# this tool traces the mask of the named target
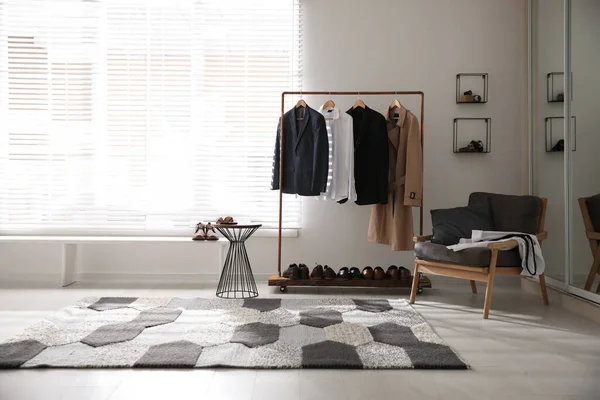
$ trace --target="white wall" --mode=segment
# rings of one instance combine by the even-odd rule
[[[304,71],[306,90],[422,90],[426,93],[425,144],[424,151],[425,169],[424,184],[426,233],[430,232],[429,209],[464,205],[471,191],[489,191],[518,194],[523,186],[522,177],[523,158],[522,137],[525,131],[526,45],[526,2],[521,0],[455,0],[451,1],[425,0],[418,1],[378,0],[367,1],[329,0],[305,0]],[[283,263],[302,262],[312,266],[316,261],[338,267],[349,264],[354,266],[401,264],[412,266],[412,252],[392,252],[388,247],[367,242],[366,238],[370,209],[349,204],[339,205],[306,199],[303,203],[303,227],[299,237],[284,239]],[[197,246],[174,247],[170,246],[102,247],[92,245],[84,247],[81,258],[84,273],[96,273],[105,271],[126,272],[186,273],[214,271],[214,266],[201,266],[204,259]],[[452,129],[453,117],[492,117],[492,153],[484,155],[457,155],[452,153]],[[60,261],[53,250],[43,247],[26,249],[16,246],[0,246],[0,265],[4,272],[33,271],[58,271]],[[460,72],[489,72],[489,103],[482,105],[455,105],[455,75]],[[267,275],[276,270],[276,238],[255,238],[248,241],[248,251],[256,273]],[[370,107],[383,111],[392,99],[363,98]],[[334,98],[335,102],[344,110],[350,107],[355,98]],[[416,100],[401,98],[402,102],[418,115]],[[311,106],[318,107],[325,99],[306,99]]]

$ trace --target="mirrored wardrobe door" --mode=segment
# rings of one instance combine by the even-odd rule
[[[573,87],[571,105],[571,113],[575,121],[571,126],[571,138],[576,144],[575,150],[572,154],[571,166],[572,196],[573,205],[572,216],[572,261],[570,271],[570,283],[574,288],[586,291],[587,295],[599,292],[600,278],[598,274],[600,263],[599,240],[594,239],[594,232],[600,232],[600,38],[600,0],[577,0],[571,1],[570,48]]]
[[[532,3],[533,42],[534,106],[534,128],[532,150],[534,171],[533,176],[533,194],[548,198],[545,227],[549,234],[547,240],[543,242],[544,255],[546,263],[546,275],[551,280],[558,280],[559,286],[565,283],[565,208],[564,169],[564,115],[563,111],[564,101],[564,0],[539,0]]]

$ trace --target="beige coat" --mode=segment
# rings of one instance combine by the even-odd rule
[[[369,241],[392,246],[392,251],[413,250],[413,222],[412,207],[421,207],[423,188],[423,172],[421,134],[418,120],[415,115],[401,106],[397,122],[386,114],[389,149],[389,183],[388,204],[377,204],[372,207],[368,235]]]

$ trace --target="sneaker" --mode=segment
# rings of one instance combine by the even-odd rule
[[[308,267],[304,264],[299,264],[299,271],[300,279],[305,280],[309,279],[309,271]]]
[[[300,270],[296,264],[290,264],[290,265],[282,274],[283,277],[289,279],[296,280],[300,278]]]
[[[322,280],[324,276],[324,271],[322,266],[321,265],[317,265],[313,270],[310,275],[310,278],[316,280]]]

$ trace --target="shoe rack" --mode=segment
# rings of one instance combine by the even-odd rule
[[[342,279],[338,278],[332,279],[290,279],[282,277],[277,274],[270,275],[268,286],[279,286],[281,293],[287,292],[287,287],[355,287],[400,288],[411,288],[414,276],[409,279],[384,279],[378,280],[372,279]],[[431,288],[432,286],[429,278],[419,273],[418,289],[417,294],[421,294],[424,288]]]

